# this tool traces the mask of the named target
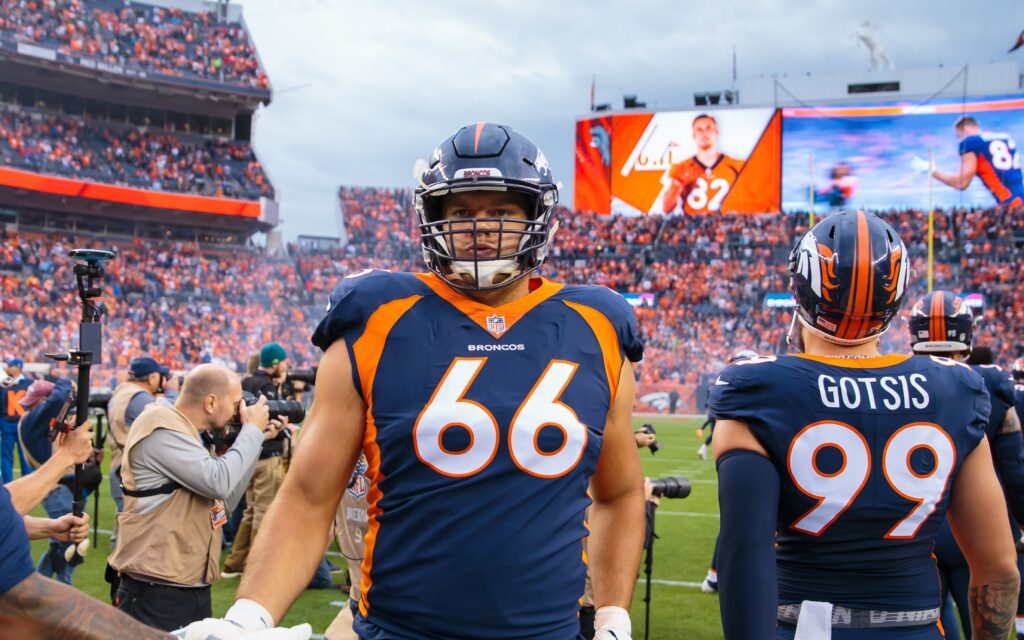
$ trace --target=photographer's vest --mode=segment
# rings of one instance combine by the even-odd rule
[[[110,425],[109,432],[109,437],[111,456],[111,469],[117,468],[121,463],[125,445],[128,437],[130,426],[126,419],[126,413],[131,400],[137,394],[142,392],[148,393],[148,389],[139,383],[129,381],[121,384],[113,391],[108,407],[108,417]]]
[[[221,544],[221,529],[212,527],[211,512],[215,500],[191,492],[179,486],[165,502],[149,513],[136,513],[138,498],[124,494],[124,512],[117,514],[118,536],[115,550],[109,559],[109,564],[120,573],[156,579],[165,582],[182,585],[212,584],[218,579]],[[130,464],[132,448],[158,429],[167,429],[193,438],[199,446],[203,446],[198,431],[175,407],[150,404],[135,421],[127,437],[121,474],[124,487],[133,491],[137,488]]]

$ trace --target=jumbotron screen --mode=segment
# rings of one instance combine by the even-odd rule
[[[782,109],[783,209],[807,211],[813,194],[816,209],[855,207],[875,209],[912,207],[923,208],[931,201],[935,207],[988,206],[1010,201],[1021,190],[1020,159],[1015,141],[1024,135],[1024,100],[1019,96],[916,102],[813,106]],[[929,154],[938,177],[929,179]]]
[[[617,114],[577,121],[575,189],[575,207],[580,210],[624,215],[667,214],[763,213],[780,210],[781,160],[781,116],[771,108]]]

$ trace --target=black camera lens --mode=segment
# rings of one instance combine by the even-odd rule
[[[691,493],[691,485],[688,478],[680,476],[668,476],[668,477],[657,479],[651,481],[652,489],[652,495],[657,497],[674,498],[685,498]]]
[[[89,398],[89,407],[96,409],[106,409],[112,397],[112,393],[108,392],[104,393],[90,393]]]
[[[656,435],[656,431],[654,426],[650,423],[646,423],[641,427],[640,431],[652,435]],[[661,446],[659,442],[655,438],[648,446],[652,454],[656,453],[660,450]]]
[[[287,418],[289,424],[296,424],[302,422],[305,417],[305,410],[301,402],[294,400],[268,400],[266,404],[271,419],[279,419],[283,417]]]
[[[292,369],[287,372],[287,381],[298,381],[303,382],[309,385],[314,385],[317,372],[317,367],[306,369]]]

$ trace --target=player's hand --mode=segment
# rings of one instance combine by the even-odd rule
[[[595,616],[595,631],[594,640],[631,640],[631,621],[628,613],[624,608],[612,606],[604,606],[597,609]]]
[[[643,431],[637,431],[633,433],[637,448],[643,448],[649,446],[655,440],[656,436],[653,434]]]
[[[89,533],[89,514],[85,513],[80,517],[69,514],[52,520],[51,525],[50,537],[56,540],[67,542],[79,542],[87,538]]]
[[[911,168],[914,172],[924,174],[930,175],[934,169],[931,163],[928,161],[915,155],[911,160]]]
[[[224,619],[209,618],[193,623],[172,633],[173,636],[185,640],[230,640],[241,638],[260,640],[308,640],[312,634],[312,628],[308,623],[289,628],[272,627],[273,618],[259,603],[248,599],[239,599],[227,612]]]
[[[60,435],[58,439],[59,452],[72,464],[84,464],[93,455],[93,431],[91,422],[86,422],[78,428]]]
[[[186,627],[172,632],[171,636],[184,640],[233,640],[237,639],[256,640],[308,640],[312,634],[312,629],[310,625],[305,623],[291,628],[279,627],[255,631],[248,631],[235,623],[222,619],[207,618],[203,620],[192,623]]]
[[[262,431],[266,432],[269,421],[269,412],[266,405],[266,400],[265,396],[260,396],[257,402],[249,406],[242,400],[239,409],[239,414],[242,424],[253,424]]]

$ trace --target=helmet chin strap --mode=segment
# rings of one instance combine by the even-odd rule
[[[798,313],[794,308],[793,316],[787,335],[787,343],[798,353],[804,353],[805,349],[801,330],[801,324],[798,320]]]

